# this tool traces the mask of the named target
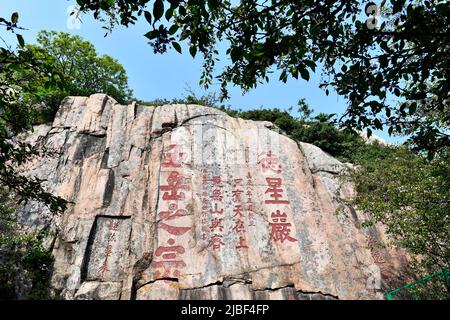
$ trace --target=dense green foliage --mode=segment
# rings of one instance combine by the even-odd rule
[[[409,134],[413,146],[419,150],[426,150],[431,157],[438,151],[450,146],[448,131],[450,125],[449,84],[450,56],[448,52],[450,6],[449,1],[383,0],[380,6],[365,1],[311,0],[253,1],[143,0],[76,0],[83,12],[93,12],[94,18],[110,20],[107,27],[110,31],[115,24],[129,26],[135,23],[139,16],[144,16],[149,25],[149,31],[145,34],[156,53],[165,53],[170,45],[178,52],[182,52],[181,41],[186,43],[192,56],[201,53],[204,59],[203,71],[200,83],[207,87],[213,82],[215,75],[222,85],[222,96],[226,97],[228,83],[237,85],[246,90],[253,88],[261,81],[269,81],[269,74],[275,67],[279,72],[281,81],[287,81],[288,77],[310,79],[310,73],[320,70],[325,74],[324,81],[320,86],[327,90],[333,89],[347,98],[348,106],[346,113],[341,118],[341,123],[352,129],[375,129],[389,128],[389,133]],[[218,75],[214,70],[220,48],[224,48],[229,62]],[[383,21],[377,25],[377,12],[382,12]]]
[[[32,129],[33,113],[35,106],[32,102],[36,97],[32,95],[35,90],[35,80],[40,81],[50,90],[59,90],[62,86],[58,72],[49,72],[52,68],[52,64],[45,60],[37,60],[32,53],[24,48],[24,42],[21,36],[17,34],[19,48],[14,50],[6,46],[0,47],[0,176],[0,185],[15,193],[19,201],[35,200],[42,201],[54,212],[59,212],[64,210],[66,202],[62,199],[54,196],[44,190],[39,179],[26,177],[19,173],[19,167],[29,160],[34,156],[38,155],[43,151],[21,141],[13,142],[14,137],[23,131]],[[9,21],[0,18],[0,26],[4,25],[7,30],[17,31],[18,13],[14,13]]]
[[[406,249],[415,257],[419,257],[416,266],[426,274],[450,267],[450,162],[447,154],[430,161],[423,157],[412,153],[405,147],[398,147],[383,155],[378,154],[376,158],[368,157],[360,161],[360,167],[350,173],[349,177],[354,184],[357,193],[352,202],[361,210],[370,213],[368,224],[381,222],[387,227],[387,231],[393,244]]]
[[[24,97],[29,99],[33,103],[43,106],[35,113],[37,122],[52,120],[63,98],[70,95],[88,96],[95,93],[106,93],[121,103],[127,103],[132,97],[132,91],[128,88],[126,71],[118,61],[107,55],[99,56],[91,43],[78,36],[73,36],[63,32],[53,32],[42,31],[37,35],[37,45],[26,45],[25,49],[38,61],[46,61],[51,67],[50,72],[60,76],[62,87],[48,87],[34,72],[29,71],[27,75],[33,83],[33,92],[24,92]]]
[[[53,262],[53,258],[50,251],[43,244],[43,240],[50,236],[48,232],[40,230],[28,232],[23,232],[22,227],[18,222],[17,213],[14,208],[14,200],[10,191],[6,188],[0,188],[0,300],[5,299],[11,299],[24,298],[37,300],[50,298],[48,283]]]
[[[126,102],[131,96],[131,91],[128,87],[126,73],[123,67],[114,59],[106,55],[98,56],[92,44],[76,36],[71,36],[65,33],[47,32],[43,31],[38,34],[37,45],[26,45],[22,36],[18,33],[21,29],[18,25],[19,17],[18,13],[13,13],[10,19],[0,18],[0,27],[17,34],[18,46],[16,50],[3,41],[0,48],[0,184],[14,191],[19,199],[43,201],[54,212],[59,212],[65,209],[65,201],[46,192],[42,189],[40,180],[35,178],[27,178],[19,174],[18,168],[32,157],[43,152],[28,144],[12,141],[16,135],[26,130],[30,130],[33,124],[51,120],[56,112],[62,99],[68,95],[88,95],[93,93],[102,92],[109,94],[121,102]]]

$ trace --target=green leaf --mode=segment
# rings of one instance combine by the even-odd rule
[[[242,57],[242,49],[238,47],[233,47],[231,50],[230,55],[232,62],[236,62],[238,60]]]
[[[388,45],[387,41],[381,41],[380,44],[380,48],[384,50],[384,52],[385,52],[389,53],[391,50]]]
[[[164,5],[162,0],[156,0],[154,4],[153,11],[153,15],[155,19],[156,22],[158,20],[163,16],[164,12]]]
[[[409,115],[413,115],[416,111],[417,107],[417,104],[418,103],[414,102],[410,105],[409,110]]]
[[[182,50],[180,44],[176,42],[172,42],[172,46],[173,46],[175,50],[181,54],[182,52]]]
[[[14,25],[15,24],[18,22],[19,16],[18,12],[14,12],[11,17],[11,21]]]
[[[172,25],[169,29],[169,34],[172,35],[176,33],[179,28],[180,27],[176,24]]]
[[[300,72],[301,76],[304,80],[309,81],[310,77],[308,70],[305,68],[300,68]]]
[[[382,130],[383,127],[382,124],[379,119],[375,119],[374,122],[374,124],[376,128]]]
[[[23,35],[17,34],[16,37],[17,35],[17,39],[19,43],[20,47],[24,47],[25,46],[25,42],[22,36]]]
[[[159,35],[159,31],[157,30],[153,30],[149,32],[148,32],[145,34],[143,35],[150,40],[157,38]]]
[[[197,52],[197,48],[195,46],[191,46],[189,49],[189,51],[192,57],[195,58],[196,52]]]
[[[165,16],[166,20],[169,21],[170,21],[171,17],[172,18],[174,11],[174,9],[170,8],[166,11]]]
[[[387,55],[383,55],[379,57],[379,59],[380,67],[384,68],[388,66],[388,60]]]
[[[290,72],[293,78],[298,79],[298,69],[296,67],[292,67],[290,70]]]
[[[184,16],[186,15],[186,10],[184,6],[179,6],[178,11],[179,15]]]
[[[314,72],[316,67],[316,63],[314,61],[308,60],[304,60],[304,63]]]
[[[391,109],[388,107],[386,107],[385,112],[387,117],[390,117],[391,115]]]
[[[148,22],[150,25],[152,22],[152,16],[150,12],[148,11],[144,11],[144,14],[145,18]]]

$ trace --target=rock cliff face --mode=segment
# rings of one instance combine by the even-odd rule
[[[51,217],[41,205],[30,204],[23,208],[23,220],[31,226],[47,226],[58,232],[52,245],[55,261],[51,285],[55,293],[67,299],[367,299],[382,298],[383,289],[395,276],[402,263],[400,255],[374,245],[383,238],[383,233],[377,228],[363,229],[359,225],[365,216],[351,208],[338,209],[337,197],[350,196],[351,187],[340,184],[336,174],[346,166],[312,145],[296,142],[279,133],[271,123],[235,119],[215,109],[194,105],[141,106],[134,104],[124,107],[105,95],[96,94],[89,97],[69,97],[63,103],[52,126],[39,128],[29,138],[43,145],[52,152],[44,158],[36,158],[28,169],[29,173],[48,180],[47,188],[72,202],[63,216]]]

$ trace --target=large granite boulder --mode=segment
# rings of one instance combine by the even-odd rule
[[[337,199],[351,195],[351,187],[340,182],[337,176],[346,166],[313,145],[297,142],[277,132],[271,123],[235,119],[216,109],[195,105],[142,106],[135,104],[124,106],[105,95],[96,94],[89,97],[68,97],[63,103],[51,127],[41,127],[28,138],[42,144],[50,153],[43,158],[36,158],[28,167],[28,174],[47,179],[47,188],[71,202],[64,215],[53,217],[40,205],[30,203],[22,209],[23,220],[30,226],[47,226],[58,232],[51,244],[55,259],[51,286],[54,292],[66,299],[369,299],[382,298],[387,285],[394,279],[403,262],[403,255],[375,246],[385,236],[380,228],[363,229],[360,225],[365,215],[349,207],[342,207]]]

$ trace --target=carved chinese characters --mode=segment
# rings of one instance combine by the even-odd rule
[[[179,145],[175,144],[171,144],[169,147],[169,151],[167,153],[166,158],[161,164],[162,167],[168,167],[177,168],[181,167],[183,161],[186,160],[186,153],[184,153],[181,149]]]
[[[272,222],[268,224],[271,226],[270,240],[284,242],[285,240],[293,242],[298,241],[290,236],[291,231],[290,226],[291,228],[291,223],[287,222],[287,214],[284,212],[279,211],[281,210],[276,210],[276,212],[272,212],[271,217]]]
[[[115,281],[119,279],[123,272],[127,254],[127,247],[129,239],[131,223],[129,218],[125,217],[100,217],[96,219],[94,227],[91,233],[91,243],[89,244],[88,255],[85,264],[85,271],[87,280]]]
[[[98,271],[99,276],[102,277],[108,272],[110,272],[110,269],[108,261],[112,253],[113,244],[116,242],[116,233],[119,229],[120,224],[120,220],[111,220],[108,227],[109,231],[109,236],[108,234],[106,246],[104,250],[104,259],[102,264]]]
[[[207,169],[203,169],[202,171],[202,175],[201,182],[202,180],[201,207],[201,216],[200,220],[201,226],[201,239],[206,242],[208,230],[207,229],[207,224],[209,219],[208,198],[208,173]]]
[[[273,154],[271,150],[269,150],[266,155],[264,155],[258,160],[258,164],[259,164],[263,173],[269,172],[273,174],[280,174],[282,171],[282,166],[278,158]]]
[[[209,196],[212,207],[209,211],[211,216],[209,229],[210,229],[212,235],[209,241],[209,247],[213,250],[218,250],[226,244],[223,241],[223,224],[224,218],[223,197],[223,186],[222,181],[220,176],[214,176],[212,179],[212,190],[210,196]]]
[[[254,214],[254,208],[253,197],[254,187],[251,173],[249,171],[246,177],[246,197],[247,201],[246,201],[248,216],[249,224],[248,222],[249,227],[255,227],[256,225]]]
[[[52,247],[55,259],[51,282],[51,290],[65,299],[282,299],[290,298],[312,299],[318,295],[347,299],[372,298],[381,293],[377,286],[367,285],[369,279],[376,279],[384,287],[406,259],[379,245],[386,239],[383,230],[376,226],[369,232],[360,227],[367,215],[355,210],[348,214],[335,212],[341,205],[335,200],[341,196],[354,196],[353,186],[340,183],[337,175],[347,167],[315,146],[295,141],[283,135],[275,125],[264,121],[254,121],[231,117],[219,110],[195,105],[140,106],[138,102],[124,107],[105,95],[94,95],[90,97],[70,97],[65,100],[51,127],[41,125],[30,137],[47,149],[61,151],[54,157],[38,157],[25,166],[31,168],[26,174],[47,180],[48,191],[69,201],[67,210],[61,216],[53,217],[43,205],[30,203],[19,211],[27,227],[56,229],[57,235]]]
[[[292,224],[289,222],[287,213],[283,211],[284,209],[283,205],[287,205],[291,202],[286,197],[283,185],[283,180],[281,175],[282,171],[282,167],[277,157],[269,150],[266,155],[258,162],[263,173],[271,175],[265,178],[267,187],[265,193],[265,198],[264,203],[270,206],[271,215],[270,216],[270,240],[283,243],[284,241],[295,242],[298,240],[291,236],[292,229],[291,231]]]
[[[234,204],[233,211],[233,226],[232,231],[236,234],[238,241],[237,246],[236,244],[236,249],[248,249],[246,237],[246,231],[244,211],[244,205],[242,200],[244,192],[242,183],[243,179],[233,179],[232,187],[233,185],[232,194],[232,199]]]
[[[161,170],[160,177],[162,181],[159,188],[160,196],[160,202],[159,211],[157,215],[157,224],[158,245],[155,250],[153,260],[151,264],[154,279],[160,279],[175,278],[179,276],[182,269],[186,267],[186,263],[183,260],[183,256],[186,251],[184,246],[185,242],[184,240],[192,228],[188,216],[193,215],[187,210],[186,205],[191,199],[191,188],[190,183],[183,173],[183,162],[186,158],[186,153],[182,152],[180,146],[172,143],[165,154],[165,158],[161,165]]]

